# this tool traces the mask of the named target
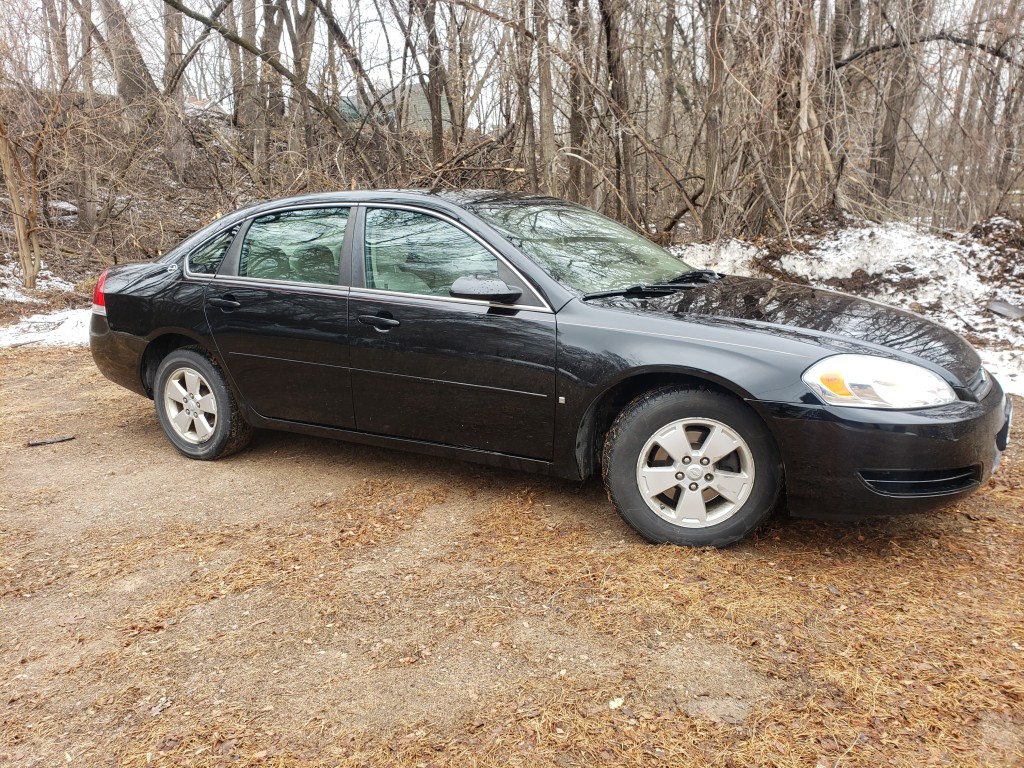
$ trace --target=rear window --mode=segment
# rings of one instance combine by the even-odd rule
[[[305,209],[269,214],[256,219],[247,231],[240,253],[239,275],[250,278],[332,285],[338,285],[340,258],[349,216],[348,207]]]

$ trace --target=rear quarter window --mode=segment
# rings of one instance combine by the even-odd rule
[[[210,240],[191,251],[188,257],[188,269],[192,274],[209,275],[214,275],[217,271],[229,246],[238,230],[238,227],[234,227]]]

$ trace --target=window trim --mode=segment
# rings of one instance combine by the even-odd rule
[[[547,300],[517,268],[486,240],[464,224],[444,213],[415,205],[366,201],[359,204],[358,224],[354,227],[351,249],[351,278],[349,282],[352,290],[383,296],[393,296],[519,310],[527,310],[555,314]],[[438,219],[459,229],[481,245],[520,280],[524,287],[540,304],[510,304],[485,300],[402,292],[383,289],[370,288],[366,285],[365,264],[365,227],[366,215],[370,209],[393,209],[404,210]]]

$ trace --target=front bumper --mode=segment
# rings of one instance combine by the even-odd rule
[[[776,403],[759,401],[751,403],[772,427],[784,458],[788,508],[795,516],[837,520],[853,520],[875,515],[889,515],[926,511],[951,504],[977,489],[991,476],[1007,443],[1012,406],[996,381],[982,402],[964,402],[914,411],[890,411]]]

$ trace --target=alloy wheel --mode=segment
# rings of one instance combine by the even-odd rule
[[[178,436],[192,444],[201,444],[209,440],[214,433],[217,416],[217,405],[216,398],[208,382],[199,372],[192,368],[184,367],[176,369],[167,377],[164,392],[164,407],[170,424]]]
[[[647,505],[661,518],[674,525],[690,528],[704,528],[718,524],[731,517],[744,505],[753,491],[755,469],[752,453],[748,445],[737,432],[724,423],[709,418],[687,418],[667,424],[648,439],[639,455],[636,471],[637,485]]]

